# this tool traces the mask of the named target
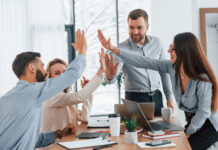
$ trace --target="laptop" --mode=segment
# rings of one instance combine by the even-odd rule
[[[184,128],[172,123],[161,121],[160,121],[149,123],[144,113],[146,111],[142,111],[142,110],[139,105],[140,104],[126,99],[122,99],[122,100],[125,105],[128,112],[138,120],[136,121],[140,124],[138,125],[144,128],[144,129],[148,131],[159,130],[164,130],[175,131],[184,130]]]
[[[141,108],[142,111],[145,115],[147,119],[148,120],[152,120],[154,118],[155,104],[154,102],[148,102],[144,103],[138,103],[140,108]],[[124,119],[125,121],[125,117],[129,117],[131,116],[127,110],[125,104],[114,104],[114,113],[116,114],[120,114],[122,122]]]

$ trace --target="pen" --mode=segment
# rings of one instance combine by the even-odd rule
[[[110,147],[114,144],[107,144],[109,145],[105,145],[94,147],[93,150],[97,150],[103,148]]]

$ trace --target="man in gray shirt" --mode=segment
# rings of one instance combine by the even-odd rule
[[[78,55],[73,62],[69,64],[69,66],[63,74],[58,77],[44,81],[46,75],[45,71],[43,67],[44,65],[40,58],[40,54],[35,52],[25,52],[18,55],[15,59],[12,67],[14,72],[19,79],[19,80],[15,87],[5,94],[4,96],[0,97],[0,150],[32,150],[36,147],[45,146],[50,142],[50,143],[54,142],[55,137],[59,137],[63,135],[63,132],[56,133],[56,136],[53,132],[46,134],[43,137],[40,133],[41,115],[41,107],[42,103],[51,97],[55,95],[64,89],[68,87],[78,79],[82,74],[86,65],[86,61],[85,57],[87,48],[84,32],[81,33],[79,29],[76,34],[77,42],[75,46],[78,51]]]
[[[161,116],[161,107],[163,107],[162,99],[162,95],[159,89],[160,89],[161,82],[158,75],[160,75],[163,85],[163,89],[166,96],[167,102],[168,107],[174,108],[173,101],[174,97],[173,94],[170,80],[169,75],[155,71],[147,69],[137,68],[127,63],[117,56],[115,56],[115,62],[118,61],[120,62],[118,70],[116,76],[110,75],[106,75],[108,84],[114,83],[121,70],[123,70],[125,81],[125,98],[134,101],[141,103],[142,102],[155,102],[155,116]],[[128,17],[129,35],[130,37],[126,40],[118,45],[118,47],[135,53],[135,54],[139,54],[143,56],[148,56],[148,57],[161,60],[166,59],[162,44],[158,38],[153,36],[147,35],[146,33],[149,27],[148,20],[148,15],[143,9],[137,9],[130,12]],[[107,43],[110,43],[110,38],[107,42],[101,41],[101,43],[106,49],[110,49],[112,45]],[[99,29],[99,36],[103,35]]]

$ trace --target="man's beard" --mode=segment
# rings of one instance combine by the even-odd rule
[[[45,81],[46,75],[47,74],[43,74],[40,70],[37,70],[36,75],[36,80],[37,82],[41,82]]]
[[[144,38],[145,36],[138,34],[131,34],[131,36],[132,40],[136,43],[140,43]],[[134,36],[137,36],[137,38],[134,38]]]

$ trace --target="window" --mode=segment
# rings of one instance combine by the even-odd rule
[[[100,28],[107,37],[111,37],[112,43],[116,45],[118,43],[123,41],[129,37],[128,32],[127,17],[130,11],[137,8],[141,8],[145,10],[150,14],[150,0],[133,0],[135,1],[124,0],[120,1],[116,0],[75,0],[71,3],[70,0],[65,0],[65,5],[74,4],[74,5],[71,9],[75,8],[75,10],[70,12],[75,12],[75,29],[79,28],[84,29],[86,35],[88,47],[87,58],[87,65],[84,74],[86,78],[90,79],[94,76],[97,71],[99,67],[99,60],[98,53],[100,50],[101,46],[97,36],[97,30]],[[113,113],[114,104],[119,103],[119,99],[118,84],[114,83],[114,84],[104,86],[102,85],[95,91],[93,95],[94,97],[93,106],[91,114],[96,114]],[[121,97],[124,97],[124,88],[122,83],[121,88]],[[78,89],[80,89],[80,85],[78,83]],[[68,5],[65,9],[70,8]],[[70,9],[68,9],[68,13],[69,15]]]

